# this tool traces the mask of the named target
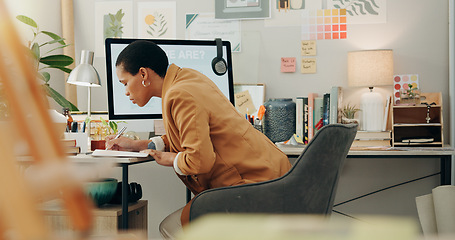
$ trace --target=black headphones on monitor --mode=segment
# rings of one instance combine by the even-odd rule
[[[212,68],[215,74],[220,76],[225,74],[227,71],[227,66],[226,62],[223,58],[222,45],[223,47],[222,41],[220,38],[216,38],[215,40],[217,49],[217,55],[212,61]]]

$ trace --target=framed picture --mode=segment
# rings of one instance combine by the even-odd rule
[[[256,19],[271,18],[271,0],[215,0],[215,19]]]

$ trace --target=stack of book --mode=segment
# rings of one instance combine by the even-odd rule
[[[309,142],[320,128],[326,125],[334,123],[341,123],[341,116],[339,113],[339,109],[341,109],[342,99],[342,89],[338,86],[334,86],[330,89],[330,93],[324,93],[321,97],[316,93],[310,93],[306,96],[301,96],[296,98],[296,134],[306,145]]]
[[[391,131],[358,131],[356,135],[355,139],[352,145],[352,148],[387,148],[391,147]]]
[[[80,147],[76,145],[76,140],[74,139],[61,139],[61,142],[64,148],[66,154],[71,155],[76,155],[80,153],[81,151]]]

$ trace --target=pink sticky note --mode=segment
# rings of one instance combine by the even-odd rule
[[[281,72],[295,72],[296,68],[296,58],[294,57],[282,57],[281,60]]]

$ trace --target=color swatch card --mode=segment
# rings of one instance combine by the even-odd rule
[[[301,40],[343,39],[347,39],[347,22],[346,9],[310,9],[302,11],[302,31]]]
[[[400,91],[403,90],[407,90],[411,88],[415,88],[419,89],[420,88],[418,74],[403,74],[401,75],[394,75],[394,104],[399,104],[400,102]],[[408,85],[411,84],[411,87]]]

